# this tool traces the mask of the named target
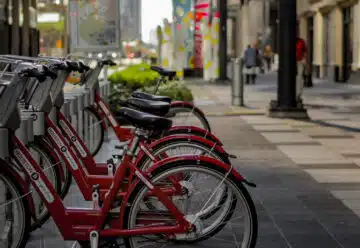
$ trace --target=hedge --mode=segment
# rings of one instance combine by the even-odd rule
[[[121,71],[117,71],[109,75],[108,79],[111,83],[113,88],[121,88],[122,94],[120,99],[125,99],[130,96],[133,91],[137,90],[146,92],[150,93],[154,93],[155,88],[160,75],[156,72],[150,69],[150,65],[143,63],[144,64],[132,65]],[[163,83],[159,88],[156,94],[159,95],[170,96],[173,100],[186,101],[193,101],[193,96],[190,89],[186,87],[185,83],[178,81],[170,81],[172,82]]]

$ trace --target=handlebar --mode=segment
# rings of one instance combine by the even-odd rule
[[[35,67],[30,68],[22,69],[19,73],[20,76],[23,77],[32,77],[36,78],[39,82],[43,82],[45,81],[47,76],[46,77],[45,72],[41,72]]]
[[[109,59],[105,60],[102,60],[101,63],[100,61],[101,65],[116,66],[117,64],[113,61]]]
[[[42,72],[46,77],[50,77],[52,79],[56,79],[57,77],[57,73],[52,70],[48,67],[43,65],[42,68]]]
[[[79,61],[78,63],[80,67],[83,71],[89,71],[90,69],[91,68],[83,63],[84,62]]]
[[[62,61],[61,62],[57,62],[53,63],[49,66],[50,69],[61,70],[69,71],[69,72],[71,71],[67,63]]]

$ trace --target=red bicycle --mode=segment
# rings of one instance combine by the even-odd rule
[[[93,197],[94,193],[94,187],[95,185],[101,200],[103,199],[104,195],[111,184],[112,180],[112,176],[95,176],[98,175],[106,175],[109,171],[109,165],[111,165],[110,172],[115,173],[115,164],[96,164],[83,142],[66,118],[59,110],[60,106],[57,106],[57,112],[59,124],[65,136],[72,145],[78,156],[73,154],[65,139],[61,136],[61,132],[50,118],[46,117],[47,137],[42,135],[37,137],[35,144],[46,152],[55,161],[54,165],[64,161],[68,172],[74,177],[86,200],[93,200],[95,205],[98,199]],[[137,159],[135,163],[139,169],[146,169],[161,158],[167,158],[166,148],[179,147],[195,147],[204,154],[208,153],[213,157],[220,159],[229,164],[230,164],[225,152],[221,147],[210,141],[196,136],[180,135],[168,136],[154,143],[150,144],[140,141],[140,153],[137,154]],[[60,81],[67,77],[67,75],[70,70],[64,70],[60,75],[60,80],[54,80],[52,87],[47,86],[36,88],[31,94],[32,96],[36,95],[43,96],[34,102],[30,97],[30,104],[38,109],[39,112],[44,111],[45,114],[51,110],[48,105],[47,96],[50,89],[58,89],[52,92],[53,99],[57,99],[61,91],[64,81]],[[151,109],[152,105],[147,105],[149,101],[136,99],[133,105],[137,106],[136,103],[142,103],[141,107],[145,108],[151,112],[159,112],[159,106],[162,104],[162,109],[168,110],[169,106],[167,103],[156,103],[155,108]],[[44,213],[40,218],[33,214],[35,221],[32,227],[33,229],[42,225],[50,216]],[[50,65],[53,70],[60,68],[59,63],[54,63]],[[88,172],[94,175],[87,175],[86,171]],[[57,84],[61,84],[60,88]],[[65,150],[70,152],[63,152]],[[77,165],[83,165],[78,167]]]
[[[86,143],[92,155],[95,156],[100,149],[104,141],[105,132],[108,130],[107,122],[120,141],[124,142],[130,139],[131,137],[132,128],[128,128],[120,125],[118,121],[118,113],[112,113],[109,107],[100,96],[98,77],[104,66],[109,65],[116,65],[111,60],[97,61],[95,67],[91,69],[83,75],[82,83],[85,84],[86,88],[95,94],[95,102],[93,106],[86,108],[86,112],[96,125],[96,132],[99,138],[90,145],[90,141]],[[183,113],[194,114],[197,116],[203,116],[207,123],[208,123],[202,111],[189,102],[172,102],[171,98],[164,96],[157,96],[141,92],[133,92],[132,96],[135,98],[139,98],[152,101],[162,101],[170,103],[170,109],[165,116],[170,117],[176,116],[176,114]],[[209,126],[205,129],[194,126],[180,125],[178,126],[174,126],[162,135],[181,134],[189,134],[199,136],[213,141],[220,145],[222,145],[221,141],[216,136],[212,134]],[[176,72],[167,71],[157,67],[152,67],[153,69],[158,71],[161,76],[158,85],[166,81],[166,77],[172,76]],[[115,94],[120,94],[119,92],[115,92]],[[124,104],[122,101],[120,105]]]
[[[242,183],[246,181],[233,167],[210,157],[198,156],[179,156],[165,159],[156,163],[146,172],[140,170],[132,163],[140,142],[153,130],[161,131],[169,129],[173,123],[168,119],[124,108],[123,117],[137,127],[120,167],[116,171],[111,185],[99,209],[66,208],[52,185],[28,150],[11,131],[6,134],[10,142],[9,152],[16,159],[34,188],[41,197],[65,240],[77,240],[82,247],[115,247],[123,244],[127,247],[143,247],[145,241],[148,248],[154,242],[153,247],[158,247],[160,243],[211,243],[210,239],[214,237],[234,247],[255,247],[257,232],[256,210],[250,196]],[[1,237],[6,237],[8,247],[24,247],[29,233],[30,216],[28,198],[29,193],[20,186],[27,182],[18,174],[10,162],[1,158],[0,176],[5,194],[4,201],[0,206],[5,209],[5,218],[0,218],[5,227]],[[17,111],[15,101],[9,101],[8,96],[19,97],[14,92],[18,92],[24,77],[33,76],[34,70],[23,70],[14,74],[12,80],[0,85],[5,87],[0,98],[1,107],[6,102],[7,109],[0,119],[3,130],[15,130],[16,126],[11,118]],[[225,191],[229,195],[224,203],[215,207],[221,208],[210,220],[207,215],[214,206],[213,201]],[[236,226],[236,240],[229,242],[228,227],[229,221],[234,221],[229,228]],[[201,197],[196,193],[197,189],[205,189],[206,196]],[[235,215],[236,210],[240,210],[240,216]],[[184,182],[182,175],[188,175]],[[47,132],[54,134],[49,127]],[[195,211],[195,206],[201,206]],[[196,177],[200,173],[205,175]]]

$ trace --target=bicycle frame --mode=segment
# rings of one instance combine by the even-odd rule
[[[105,123],[105,119],[107,120],[120,142],[124,142],[132,138],[132,128],[125,128],[120,126],[115,117],[109,109],[107,105],[100,96],[99,92],[95,90],[95,109],[99,116],[104,121],[101,123]],[[193,126],[174,126],[168,131],[171,133],[175,133],[181,131],[187,130],[189,133],[193,132],[201,134],[202,137],[212,140],[221,146],[223,145],[221,141],[214,135],[210,132],[201,128]],[[175,102],[177,106],[181,106],[182,102]],[[107,125],[102,124],[103,128]],[[104,130],[108,129],[106,127]]]
[[[125,155],[123,161],[122,166],[117,170],[107,194],[104,200],[103,206],[100,210],[92,209],[66,208],[50,182],[41,169],[41,168],[32,157],[28,150],[15,135],[11,137],[14,146],[12,150],[14,157],[17,161],[24,169],[25,173],[31,178],[31,183],[39,194],[53,218],[53,219],[65,240],[88,240],[90,232],[94,230],[100,230],[99,235],[103,237],[131,236],[135,235],[158,234],[169,234],[186,232],[192,226],[184,217],[160,187],[155,187],[147,178],[147,174],[139,170],[131,163],[132,155]],[[151,194],[156,196],[175,218],[178,224],[173,226],[166,226],[162,225],[131,229],[122,229],[123,223],[124,213],[127,207],[128,201],[133,191],[139,183],[143,183],[149,189]],[[101,230],[112,207],[112,204],[120,194],[121,198],[120,217],[110,221],[111,225],[116,228]],[[162,165],[169,162],[183,161],[185,157],[176,157],[159,162],[156,167],[157,168]],[[121,184],[126,178],[129,182],[130,186],[126,192],[117,193],[121,190]],[[197,156],[188,156],[187,159],[193,159]],[[153,219],[154,223],[161,222],[160,220]],[[132,171],[127,178],[128,170]]]
[[[65,135],[78,156],[82,163],[90,174],[97,175],[108,175],[108,168],[107,164],[101,163],[96,163],[94,159],[90,153],[84,142],[79,136],[67,118],[58,110],[57,115],[59,125],[58,125]],[[137,162],[141,161],[145,156],[149,157],[153,162],[157,162],[158,158],[155,157],[151,151],[153,150],[152,148],[159,144],[159,143],[177,139],[184,139],[188,141],[193,140],[199,142],[204,143],[213,149],[218,151],[221,153],[226,153],[222,147],[211,141],[197,136],[191,136],[182,134],[180,135],[176,135],[166,136],[158,140],[153,141],[149,145],[147,142],[141,141],[140,147],[140,151],[137,155]],[[162,158],[166,157],[166,154],[161,154]]]

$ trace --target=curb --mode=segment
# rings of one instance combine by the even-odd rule
[[[214,113],[205,113],[205,116],[208,117],[213,117],[230,116],[259,116],[267,114],[264,112],[252,112],[240,111],[238,112],[232,112]]]

